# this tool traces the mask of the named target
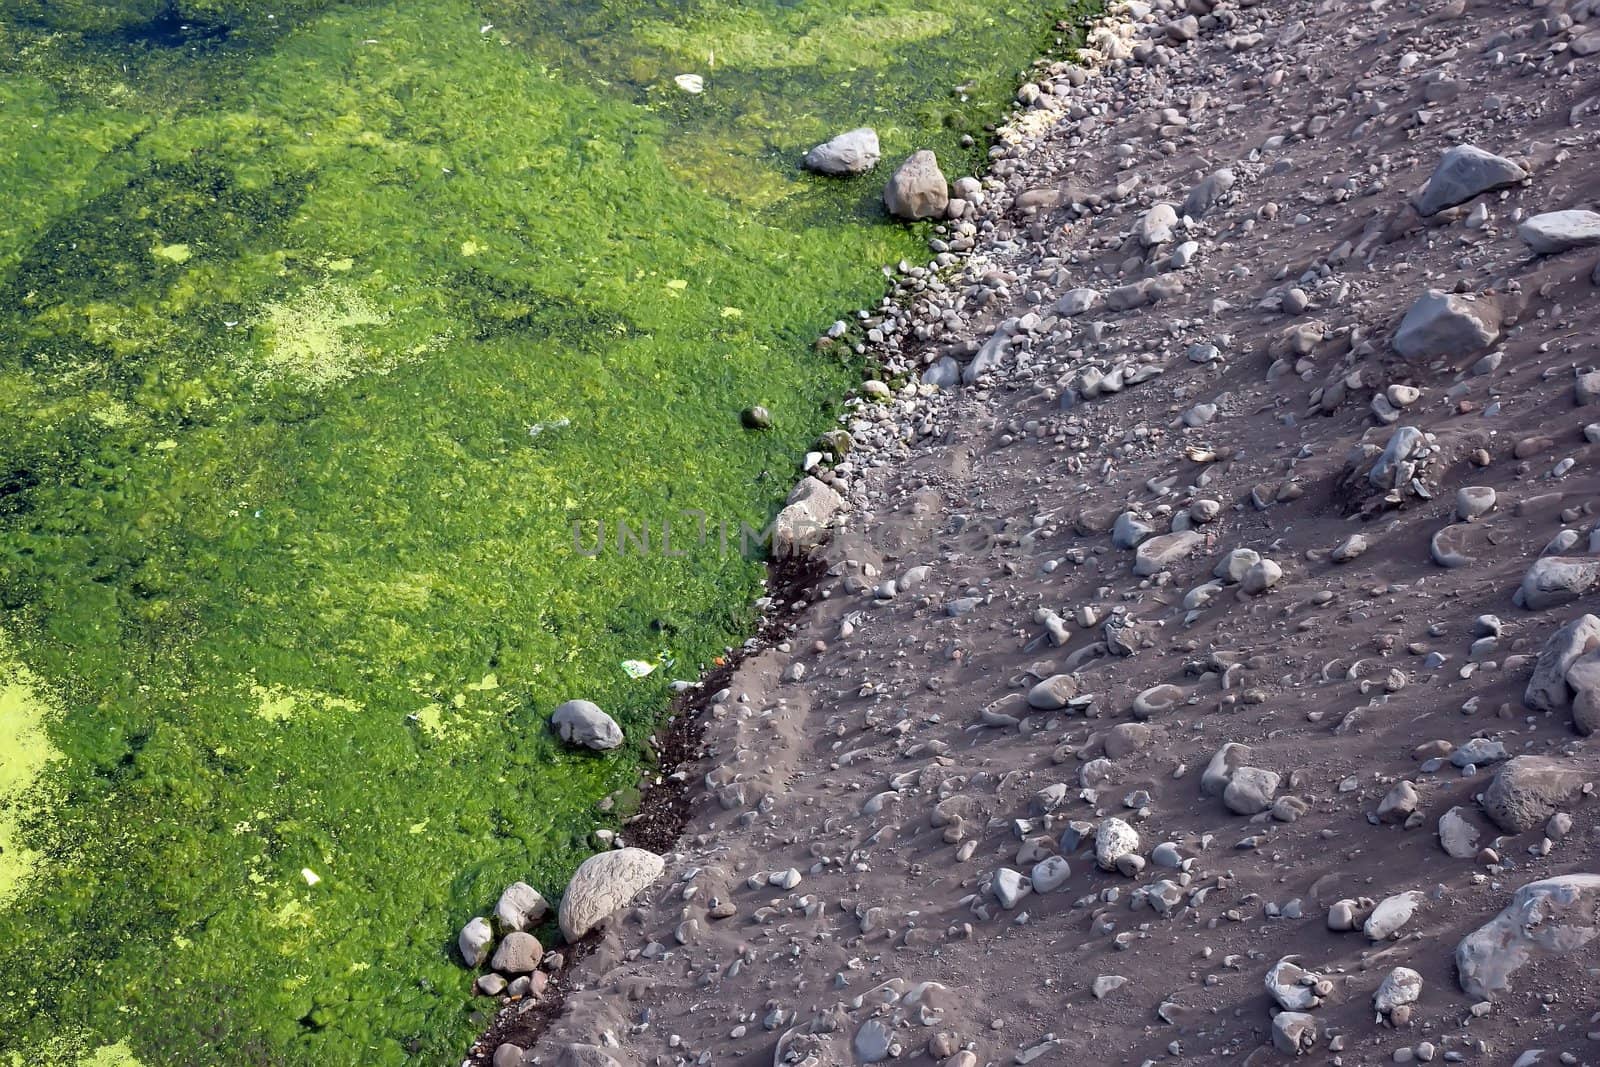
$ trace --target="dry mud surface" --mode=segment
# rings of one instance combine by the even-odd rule
[[[564,978],[565,1003],[527,1059],[596,1064],[818,1063],[1091,1064],[1278,1062],[1298,1038],[1309,1062],[1600,1063],[1595,897],[1524,918],[1519,935],[1545,945],[1490,993],[1464,991],[1456,947],[1535,880],[1600,872],[1593,791],[1600,755],[1566,703],[1585,700],[1583,671],[1555,675],[1555,708],[1527,703],[1536,659],[1559,627],[1600,606],[1592,581],[1600,407],[1582,374],[1600,364],[1600,245],[1536,257],[1518,222],[1600,201],[1600,18],[1588,2],[1281,2],[1117,7],[1090,72],[1040,69],[1049,105],[1017,112],[973,216],[976,250],[940,282],[928,270],[903,273],[881,355],[914,373],[1000,337],[967,385],[946,392],[912,383],[854,409],[858,453],[833,477],[852,505],[801,608],[703,702],[703,754],[686,768],[688,820],[659,880],[618,914]],[[1446,152],[1465,144],[1507,159],[1527,175],[1425,218],[1413,204]],[[1460,329],[1409,360],[1392,343],[1402,317],[1431,288],[1456,295],[1490,339]],[[1295,1028],[1275,1023],[1267,972],[1286,956],[1323,978],[1283,992],[1321,1000]],[[1058,301],[1075,288],[1106,292],[1155,278],[1157,303],[1063,315]],[[1526,571],[1548,554],[1572,592],[1534,611],[1513,602]],[[1397,966],[1421,976],[1420,997],[1380,1017],[1373,998]],[[1221,167],[1235,181],[1200,218],[1190,190]],[[1493,509],[1459,522],[1459,489],[1492,488]],[[1201,776],[1226,743],[1249,747],[1230,767],[1209,791]],[[1030,708],[1033,686],[1061,674],[1065,708]],[[1113,526],[1176,537],[1139,550],[1117,547]],[[1212,576],[1240,548],[1278,565],[1241,563],[1238,584]],[[1097,863],[1115,817],[1138,836]],[[1355,901],[1355,931],[1329,928],[1340,901]],[[1514,756],[1525,779],[1486,793]],[[1378,456],[1400,434],[1402,470]],[[1195,39],[1170,22],[1196,10]]]

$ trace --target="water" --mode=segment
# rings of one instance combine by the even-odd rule
[[[979,165],[983,131],[1065,10],[1008,1],[653,3],[404,2],[0,2],[0,417],[0,944],[0,1063],[363,1064],[454,1062],[487,1011],[450,955],[455,929],[519,877],[555,898],[598,827],[617,825],[671,678],[689,676],[747,631],[762,569],[732,552],[585,557],[572,548],[571,524],[626,519],[655,528],[687,508],[760,528],[794,479],[794,465],[862,371],[848,347],[812,343],[837,314],[880,295],[879,265],[922,254],[922,235],[880,217],[882,177],[830,182],[797,171],[802,151],[842,128],[875,125],[889,160],[933,146],[952,175]],[[578,694],[601,702],[626,726],[631,745],[603,758],[561,752],[542,723],[553,704]],[[743,430],[738,411],[757,402],[774,412],[772,431]],[[699,97],[673,85],[683,72],[705,78]],[[635,679],[623,660],[659,665]]]

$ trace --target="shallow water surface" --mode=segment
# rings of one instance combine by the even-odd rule
[[[709,542],[681,556],[575,552],[572,524],[659,525],[686,510],[760,529],[793,481],[795,464],[862,370],[845,344],[813,343],[840,310],[877,299],[881,265],[920,254],[922,234],[884,221],[876,200],[889,163],[916,147],[934,146],[953,177],[981,159],[982,131],[1067,8],[996,0],[699,2],[0,0],[0,399],[0,945],[0,1063],[363,1064],[455,1062],[487,1010],[450,954],[456,928],[517,877],[555,898],[597,828],[617,825],[672,678],[690,676],[747,630],[762,568]],[[630,745],[605,757],[562,752],[543,724],[553,704],[579,694],[601,702],[628,728]],[[841,183],[802,175],[795,162],[811,143],[861,123],[877,127],[888,159],[877,175]],[[759,402],[774,413],[770,432],[743,430],[739,410]],[[703,76],[700,96],[675,87],[684,72]]]

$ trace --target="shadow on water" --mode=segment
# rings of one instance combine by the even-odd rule
[[[104,44],[158,50],[191,48],[198,49],[215,47],[228,40],[233,31],[231,26],[225,23],[186,17],[173,5],[169,5],[152,19],[123,27],[112,33],[101,35]]]

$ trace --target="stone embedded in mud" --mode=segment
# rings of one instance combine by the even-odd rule
[[[587,700],[577,699],[567,701],[555,709],[550,721],[563,741],[570,744],[602,751],[614,749],[622,745],[625,737],[619,725],[597,705]]]
[[[1470,145],[1459,145],[1445,152],[1416,203],[1417,211],[1424,216],[1430,216],[1448,208],[1464,203],[1484,193],[1514,185],[1528,178],[1528,172],[1517,163]]]
[[[1536,960],[1564,956],[1585,948],[1600,935],[1600,874],[1569,874],[1528,883],[1519,888],[1501,913],[1457,944],[1455,959],[1460,987],[1470,996],[1489,999],[1511,990],[1511,977],[1517,970]]]
[[[594,855],[578,867],[563,895],[558,914],[560,929],[568,942],[575,942],[631,900],[661,874],[665,865],[662,857],[643,849],[625,848]]]
[[[1465,297],[1430,289],[1410,307],[1393,337],[1393,348],[1406,359],[1417,360],[1475,355],[1492,345],[1499,338],[1500,316],[1493,304],[1473,301]]]
[[[948,186],[933,151],[922,150],[915,153],[902,163],[888,182],[884,192],[884,204],[891,215],[907,220],[916,220],[941,217],[944,213],[949,201]]]
[[[859,175],[874,168],[880,160],[880,147],[876,132],[867,126],[844,132],[812,148],[804,158],[804,165],[809,169],[822,174],[837,176]]]

